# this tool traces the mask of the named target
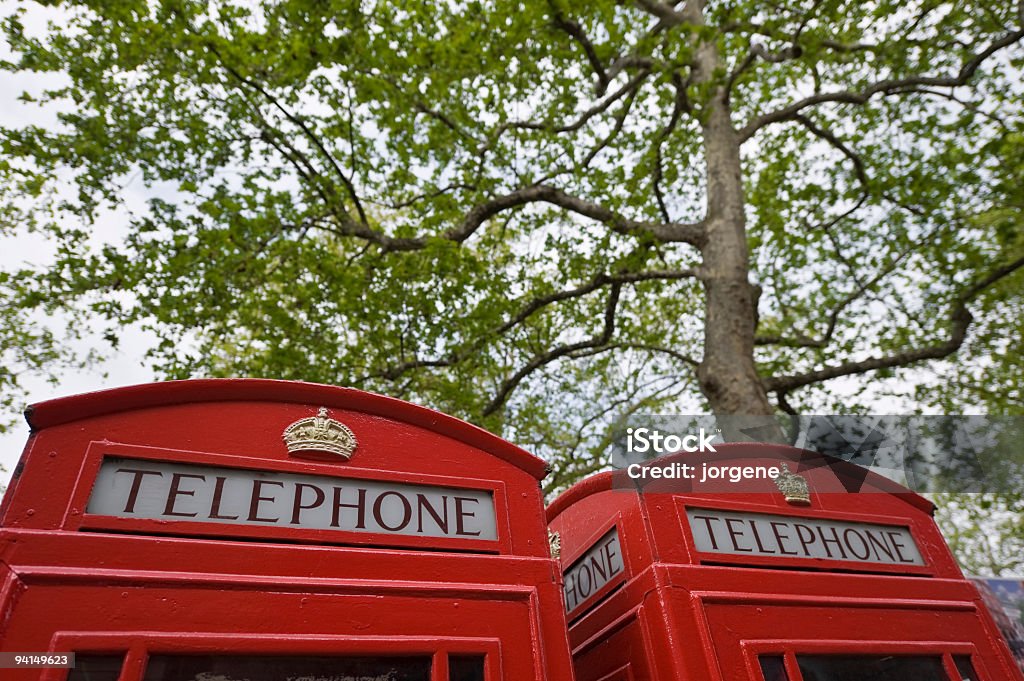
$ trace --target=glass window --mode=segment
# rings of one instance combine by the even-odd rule
[[[944,670],[941,656],[881,655],[877,656],[847,655],[797,655],[797,663],[805,681],[950,681]]]
[[[75,667],[71,669],[67,677],[67,681],[117,681],[122,667],[124,654],[105,654],[101,655],[84,653],[75,653]]]
[[[484,681],[484,655],[451,655],[449,658],[449,681]]]
[[[779,655],[764,655],[759,657],[760,666],[764,681],[788,681],[788,677],[785,669],[783,656]]]
[[[430,681],[431,661],[430,656],[410,657],[332,657],[284,656],[185,656],[155,655],[150,657],[143,681],[280,681],[284,679],[301,679],[305,681]]]
[[[972,665],[969,655],[955,655],[953,658],[956,668],[961,678],[961,681],[979,681],[979,678]]]

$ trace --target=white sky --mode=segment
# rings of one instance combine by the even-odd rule
[[[53,386],[40,379],[25,381],[31,402],[39,402],[53,398],[110,388],[149,382],[153,380],[153,373],[142,365],[142,358],[148,345],[147,339],[141,332],[130,331],[121,339],[125,350],[93,371],[65,372],[59,385]],[[22,420],[6,434],[0,434],[0,462],[6,470],[0,473],[0,484],[6,485],[23,450],[29,434],[28,425]],[[105,370],[108,376],[102,375]]]
[[[59,385],[52,385],[41,378],[28,377],[24,382],[31,403],[54,398],[114,387],[153,381],[153,373],[143,366],[143,355],[152,342],[148,335],[138,330],[127,329],[121,334],[122,350],[105,363],[87,371],[64,371]],[[0,72],[0,126],[8,127],[32,124],[41,125],[56,125],[58,108],[51,106],[44,109],[17,100],[22,90],[37,93],[60,85],[64,77],[57,75],[43,76]],[[45,263],[53,249],[37,235],[23,234],[11,239],[0,240],[0,269],[14,268],[29,263],[36,264]],[[20,418],[15,427],[5,434],[0,434],[0,464],[5,470],[0,472],[0,484],[6,485],[23,450],[29,434],[28,425]],[[25,17],[26,29],[30,32],[44,30],[46,19],[59,17],[61,10],[52,8],[42,9],[36,7]],[[116,214],[110,214],[99,227],[94,236],[96,242],[115,241],[121,232],[121,222]],[[26,3],[10,0],[0,0],[0,18],[4,18]],[[139,183],[127,187],[131,203],[138,204],[144,200]],[[12,57],[5,41],[0,38],[0,60]],[[89,350],[89,344],[85,341],[80,349]]]

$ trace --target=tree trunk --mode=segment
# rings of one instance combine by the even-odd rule
[[[700,111],[706,159],[707,193],[706,242],[702,249],[704,281],[706,295],[704,353],[697,374],[701,389],[715,415],[772,415],[774,411],[756,369],[753,355],[759,288],[749,282],[749,255],[746,238],[744,197],[739,144],[731,119],[726,86],[719,84]],[[706,83],[717,77],[716,71],[721,65],[715,42],[704,42],[697,49],[694,82]],[[691,22],[703,25],[702,2],[691,0],[686,9],[693,12]]]

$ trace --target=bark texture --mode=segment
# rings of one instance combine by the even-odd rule
[[[702,111],[701,124],[705,148],[707,188],[706,239],[701,248],[703,259],[703,281],[706,291],[704,337],[704,354],[697,371],[700,386],[715,415],[772,415],[774,411],[754,363],[754,337],[757,324],[758,288],[749,281],[750,272],[739,139],[731,119],[727,88],[723,83],[712,91]],[[694,81],[699,84],[712,82],[721,66],[721,60],[714,42],[704,42],[697,49]],[[687,9],[689,21],[698,26],[703,25],[703,2],[690,2]]]

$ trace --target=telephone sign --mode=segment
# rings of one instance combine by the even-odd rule
[[[613,529],[598,541],[576,562],[565,571],[563,589],[567,614],[571,613],[586,605],[601,594],[604,588],[612,582],[617,576],[622,574],[624,569],[617,530]]]
[[[906,527],[836,520],[707,509],[688,508],[686,513],[695,548],[699,551],[740,556],[747,555],[801,558],[896,565],[925,565],[910,530]]]
[[[486,491],[345,478],[114,458],[103,459],[87,508],[87,513],[117,517],[301,528],[418,536],[492,540],[498,539],[493,497]]]

